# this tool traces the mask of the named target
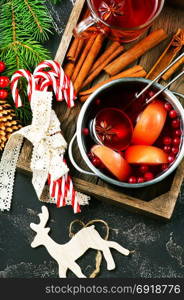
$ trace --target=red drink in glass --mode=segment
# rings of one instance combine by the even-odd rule
[[[109,107],[111,108],[106,108],[100,111],[97,115],[95,119],[94,126],[94,133],[97,139],[105,145],[115,150],[120,151],[126,149],[130,143],[132,137],[133,129],[132,123],[130,119],[128,117],[122,110],[115,108]]]
[[[138,38],[152,23],[162,10],[164,4],[164,0],[87,0],[89,7],[91,11],[91,16],[86,19],[87,20],[82,21],[76,29],[76,32],[79,33],[85,30],[92,25],[96,24],[99,29],[108,33],[111,38],[120,42],[129,42],[134,40]]]

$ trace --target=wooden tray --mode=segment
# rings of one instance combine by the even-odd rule
[[[112,186],[103,182],[100,179],[77,173],[70,164],[71,173],[73,177],[74,183],[77,190],[108,202],[119,205],[123,208],[125,208],[134,212],[161,218],[164,220],[168,220],[171,218],[180,190],[184,175],[184,160],[178,168],[177,171],[158,184],[153,185],[149,187],[138,189],[126,189]],[[159,28],[163,28],[170,34],[174,34],[178,28],[184,27],[184,12],[180,9],[174,9],[166,5],[161,15],[157,20],[149,31],[151,31]],[[62,64],[72,38],[72,31],[79,19],[84,5],[85,0],[77,0],[75,5],[72,11],[67,25],[56,55],[55,59]],[[64,103],[61,104],[55,103],[55,110],[61,122],[61,127],[68,142],[70,141],[75,131],[77,117],[80,110],[81,104],[77,103],[74,109],[69,110]],[[148,71],[165,48],[169,41],[169,38],[158,46],[150,51],[139,60],[136,62],[143,66]],[[18,170],[31,172],[30,167],[29,169],[32,149],[31,144],[27,141],[25,141],[18,163]],[[87,170],[87,167],[80,156],[77,146],[76,144],[74,148],[75,158],[80,165]],[[181,80],[171,87],[171,89],[184,94],[184,84],[182,88]],[[45,189],[41,200],[45,201],[48,197],[47,189]],[[100,80],[104,79],[103,75]]]

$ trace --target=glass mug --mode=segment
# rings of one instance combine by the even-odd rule
[[[145,31],[153,22],[157,18],[161,11],[163,7],[165,0],[87,0],[88,5],[90,12],[90,16],[79,23],[74,30],[74,34],[80,34],[97,30],[108,34],[111,39],[121,42],[130,42],[137,39],[141,35],[145,32]]]

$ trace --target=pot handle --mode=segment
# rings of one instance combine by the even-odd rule
[[[75,161],[73,157],[72,149],[74,141],[76,138],[77,134],[75,133],[71,140],[69,144],[68,151],[69,158],[72,164],[75,168],[75,169],[84,174],[93,176],[97,176],[97,175],[91,172],[86,171],[80,168]]]

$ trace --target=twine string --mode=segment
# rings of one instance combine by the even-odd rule
[[[72,229],[74,224],[78,223],[79,224],[84,228],[89,226],[95,223],[100,223],[104,225],[106,229],[106,233],[104,237],[104,240],[108,240],[109,236],[109,230],[110,230],[108,225],[105,221],[98,219],[89,221],[89,222],[85,224],[85,223],[78,219],[71,221],[69,228],[69,237],[71,238],[77,233],[74,233]],[[95,278],[100,272],[100,268],[102,261],[102,254],[100,250],[97,250],[97,253],[95,259],[95,268],[89,276],[89,278]]]

